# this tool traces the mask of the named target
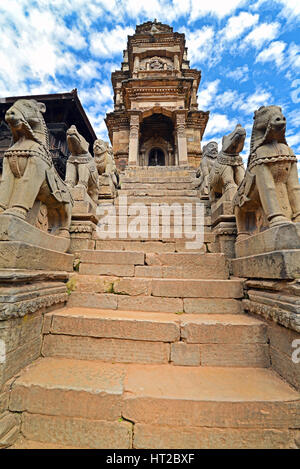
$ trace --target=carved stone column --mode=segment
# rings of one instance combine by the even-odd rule
[[[139,68],[140,61],[139,56],[135,56],[134,60],[133,75],[135,77],[137,77],[138,72]]]
[[[132,114],[130,120],[130,126],[129,147],[129,153],[128,164],[132,166],[137,166],[138,164],[139,142],[139,126],[140,128],[139,119],[139,115],[135,114]]]
[[[179,166],[187,166],[188,164],[187,150],[186,129],[186,120],[185,113],[179,113],[177,114],[176,115],[176,138],[177,144],[178,158],[178,162]]]

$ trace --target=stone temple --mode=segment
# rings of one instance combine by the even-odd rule
[[[0,103],[0,152],[2,173],[0,183],[0,447],[18,449],[48,448],[153,449],[255,448],[300,449],[300,190],[296,157],[286,137],[286,120],[281,108],[273,103],[253,110],[253,124],[247,168],[240,155],[244,147],[246,122],[241,122],[223,137],[220,147],[214,140],[202,147],[201,142],[210,113],[198,109],[197,96],[201,72],[190,68],[184,36],[165,24],[150,21],[136,27],[135,35],[129,37],[120,70],[113,72],[114,110],[105,117],[110,143],[97,138],[75,90],[61,94],[1,98]]]

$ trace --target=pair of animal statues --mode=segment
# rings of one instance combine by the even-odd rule
[[[114,158],[113,152],[108,143],[100,139],[96,140],[93,145],[94,159],[89,152],[89,144],[73,125],[67,131],[67,139],[68,147],[71,153],[68,159],[66,169],[66,177],[65,182],[69,187],[80,186],[85,187],[92,200],[97,204],[99,189],[99,175],[110,177],[115,187],[119,187],[119,177]]]
[[[12,132],[13,144],[4,154],[2,177],[0,183],[0,213],[21,218],[42,229],[58,236],[69,237],[73,201],[69,188],[78,184],[86,187],[95,202],[98,196],[98,174],[108,174],[112,172],[117,184],[116,169],[113,158],[113,154],[109,152],[108,145],[101,141],[96,141],[94,145],[95,153],[100,148],[98,158],[94,160],[88,151],[88,144],[73,125],[67,132],[67,139],[71,155],[67,164],[66,181],[61,179],[54,167],[49,147],[49,135],[43,115],[46,110],[45,105],[34,100],[19,99],[6,112],[5,118]],[[106,146],[106,152],[101,152],[102,146]]]
[[[222,150],[218,154],[218,147],[216,142],[211,142],[203,148],[203,157],[197,174],[199,178],[200,195],[208,195],[212,203],[230,191],[230,196],[236,218],[238,234],[238,241],[273,226],[294,222],[300,222],[300,187],[297,168],[297,159],[292,150],[288,145],[285,138],[286,120],[279,106],[261,106],[254,114],[254,121],[250,144],[250,152],[246,172],[239,154],[243,149],[246,133],[244,129],[238,124],[232,133],[222,138]]]

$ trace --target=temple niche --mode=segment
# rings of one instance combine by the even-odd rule
[[[173,32],[173,27],[154,21],[145,23],[136,27],[135,35],[128,37],[127,49],[123,52],[123,61],[121,69],[112,73],[112,82],[114,93],[114,112],[108,113],[105,119],[118,168],[122,170],[127,166],[187,166],[198,167],[201,159],[201,141],[210,113],[198,110],[197,93],[201,78],[201,72],[195,69],[190,68],[184,34]]]

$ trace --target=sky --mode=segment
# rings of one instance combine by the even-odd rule
[[[123,51],[126,47],[128,35],[134,34],[136,25],[153,19],[171,25],[174,30],[185,34],[191,68],[197,68],[203,72],[198,94],[199,109],[211,112],[202,144],[215,139],[220,144],[223,135],[231,132],[238,122],[246,128],[247,138],[242,157],[247,158],[254,111],[263,105],[280,105],[287,119],[287,141],[296,154],[300,156],[300,115],[298,111],[300,100],[300,0],[294,0],[132,0],[0,0],[0,97],[67,92],[75,88],[98,137],[108,140],[104,116],[113,110],[113,96],[111,82],[111,72],[120,68]]]

